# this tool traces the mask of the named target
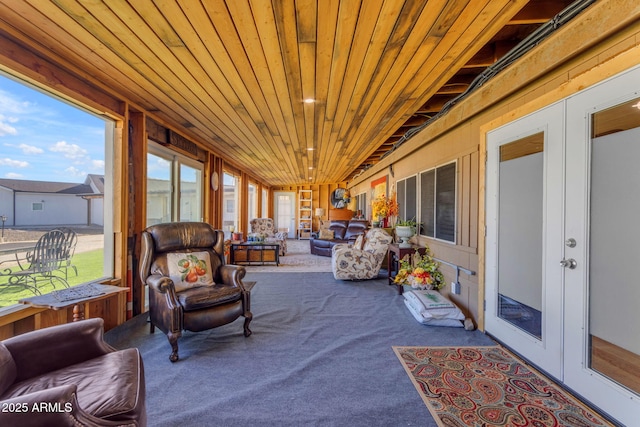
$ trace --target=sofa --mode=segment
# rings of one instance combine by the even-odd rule
[[[366,233],[370,223],[366,220],[360,220],[353,219],[349,220],[331,220],[329,225],[328,230],[320,230],[317,237],[310,238],[310,253],[316,255],[332,257],[332,249],[336,244],[345,243],[354,243],[357,237]]]
[[[0,426],[146,426],[145,385],[143,362],[137,348],[116,350],[103,340],[103,320],[98,317],[66,324],[58,325],[18,335],[0,342],[0,404],[3,409],[0,413]]]

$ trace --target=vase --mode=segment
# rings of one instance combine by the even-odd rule
[[[412,246],[409,242],[409,240],[414,234],[413,228],[410,226],[396,226],[395,230],[396,236],[398,236],[401,240],[398,247],[404,248],[408,248]]]

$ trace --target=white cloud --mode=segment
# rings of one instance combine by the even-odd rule
[[[0,158],[0,165],[5,166],[20,168],[25,168],[29,166],[29,163],[25,161],[14,160],[9,158]]]
[[[74,160],[79,160],[83,159],[87,157],[87,150],[75,144],[69,144],[64,141],[58,141],[54,146],[50,147],[50,151],[62,153],[66,158]]]
[[[44,150],[38,147],[28,145],[23,143],[19,145],[19,147],[22,151],[24,154],[31,155],[40,154],[44,152]]]
[[[105,163],[105,161],[103,160],[92,160],[91,162],[92,168],[93,170],[97,170],[104,171]]]
[[[4,122],[4,121],[1,116],[0,119],[0,136],[11,135],[17,135],[17,132],[18,133],[16,128]]]
[[[21,101],[12,94],[5,91],[0,90],[0,110],[13,114],[23,114],[33,105],[29,102]]]
[[[15,173],[11,172],[10,172],[6,174],[5,173],[5,178],[10,179],[20,179],[24,177],[22,174]]]
[[[65,173],[75,177],[84,177],[88,174],[87,173],[72,166],[67,168],[64,171]]]

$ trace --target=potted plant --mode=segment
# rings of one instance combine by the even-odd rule
[[[409,285],[416,289],[434,289],[438,290],[445,286],[444,277],[439,268],[439,264],[432,257],[428,247],[422,256],[417,250],[411,257],[407,256],[408,259],[400,260],[399,270],[393,282],[399,285]]]
[[[401,243],[399,243],[399,246],[404,248],[411,247],[409,240],[416,232],[416,228],[418,224],[414,218],[407,220],[399,219],[396,223],[395,228],[395,232],[397,236],[401,239]]]

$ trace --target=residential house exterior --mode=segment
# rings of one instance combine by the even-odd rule
[[[82,184],[74,183],[24,180],[12,179],[0,179],[0,214],[8,217],[4,226],[11,227],[50,226],[67,225],[104,225],[104,176],[100,175],[89,174]]]

